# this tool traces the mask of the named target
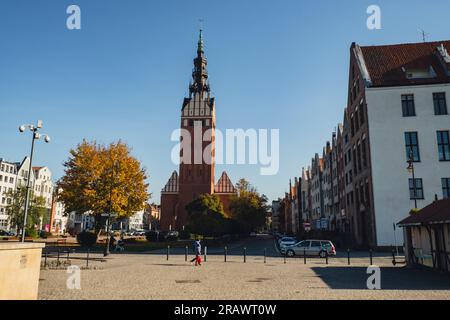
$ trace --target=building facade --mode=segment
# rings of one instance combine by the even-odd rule
[[[322,157],[321,159],[317,153],[312,160],[311,167],[311,229],[322,229],[323,227],[322,222],[325,218],[324,211],[324,184],[323,179],[324,161]]]
[[[7,214],[6,209],[9,204],[11,204],[12,200],[8,195],[11,192],[17,188],[17,176],[18,168],[17,163],[9,162],[4,159],[0,158],[0,230],[10,231],[11,226],[10,225],[9,217]]]
[[[13,200],[11,196],[11,193],[19,188],[25,188],[27,184],[30,157],[25,157],[22,162],[9,162],[3,159],[0,159],[0,229],[10,231],[16,227],[10,224],[10,219],[6,212],[7,206],[11,204]],[[47,210],[47,215],[46,213],[37,227],[38,229],[50,231],[54,205],[53,204],[53,190],[52,173],[48,167],[33,167],[30,177],[30,187],[35,197],[42,197],[44,200],[44,205]]]
[[[355,98],[349,109],[352,135],[351,141],[357,157],[354,167],[358,169],[354,183],[356,197],[356,214],[359,218],[359,239],[378,246],[392,246],[396,238],[403,242],[402,236],[400,232],[394,236],[393,224],[401,219],[405,213],[416,206],[420,209],[434,201],[435,197],[441,198],[447,196],[446,187],[450,173],[450,117],[448,113],[447,100],[450,94],[450,41],[365,47],[353,44],[351,48],[351,78],[354,86],[350,90]],[[415,179],[406,169],[411,155],[415,172]]]
[[[450,117],[448,111],[448,98],[450,94],[450,41],[363,47],[353,43],[350,49],[348,91],[348,100],[344,112],[343,121],[332,134],[331,143],[327,142],[320,158],[317,153],[312,160],[306,187],[302,187],[302,217],[306,218],[308,211],[312,229],[330,230],[352,236],[348,240],[361,247],[385,247],[403,243],[402,233],[393,224],[414,207],[423,208],[436,199],[450,197]],[[309,194],[310,205],[306,200]]]
[[[271,211],[272,217],[272,224],[271,226],[272,232],[281,232],[280,223],[281,199],[277,200],[272,201]]]

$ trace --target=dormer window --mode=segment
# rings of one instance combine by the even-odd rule
[[[425,79],[434,78],[437,76],[436,73],[432,67],[431,66],[427,69],[410,69],[402,68],[406,75],[407,79]]]

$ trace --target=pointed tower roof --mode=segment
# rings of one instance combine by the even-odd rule
[[[215,184],[214,192],[217,193],[237,193],[237,191],[236,189],[229,178],[226,172],[224,171],[221,176],[216,185]]]
[[[197,47],[197,56],[194,60],[194,67],[192,75],[193,81],[189,88],[191,94],[197,92],[201,93],[204,92],[210,92],[210,88],[207,82],[208,78],[208,74],[206,68],[207,64],[207,60],[205,56],[204,51],[203,31],[201,28],[199,32],[199,37]]]
[[[161,191],[161,193],[178,193],[179,191],[179,182],[178,175],[177,171],[174,171],[165,186]]]
[[[203,30],[201,29],[200,28],[199,33],[198,47],[197,51],[201,53],[205,52],[203,50]]]

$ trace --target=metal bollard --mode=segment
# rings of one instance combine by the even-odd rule
[[[350,265],[351,264],[350,259],[350,249],[347,249],[347,255],[348,265]]]
[[[306,264],[307,263],[306,258],[306,250],[305,248],[303,254],[304,260],[304,264]]]
[[[205,246],[204,249],[204,262],[206,262],[207,258],[207,246]]]
[[[61,265],[60,264],[60,248],[58,248],[57,257],[57,266]]]
[[[89,265],[89,260],[90,248],[88,248],[87,251],[86,266],[87,268]]]
[[[244,263],[246,263],[246,247],[244,247]]]
[[[328,259],[329,255],[328,254],[328,250],[325,251],[326,264],[328,265],[328,261],[329,263]]]
[[[396,258],[395,251],[393,248],[392,252],[392,256],[393,258],[392,262],[395,267],[396,263]]]
[[[167,262],[169,260],[170,248],[169,244],[167,247],[166,258]]]
[[[267,250],[268,249],[264,248],[264,263],[266,263]]]
[[[188,246],[185,246],[185,260],[187,263],[188,251]]]
[[[224,262],[227,262],[227,246],[225,246],[224,249]]]
[[[372,249],[369,249],[370,259],[370,265],[373,265],[373,258]]]

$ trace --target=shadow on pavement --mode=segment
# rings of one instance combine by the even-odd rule
[[[380,267],[381,275],[381,290],[450,290],[450,275],[446,274],[440,274],[431,270],[393,267]],[[363,267],[338,267],[331,266],[327,267],[312,267],[311,269],[332,289],[363,289],[367,290],[366,282],[370,274],[366,274],[367,268]]]

